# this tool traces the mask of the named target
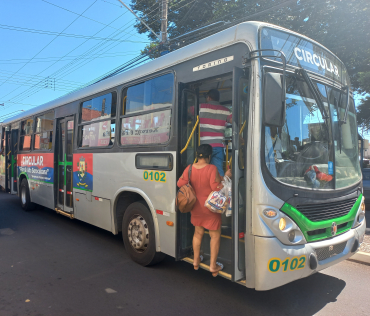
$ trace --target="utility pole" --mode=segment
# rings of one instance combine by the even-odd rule
[[[149,31],[153,33],[155,37],[157,37],[161,42],[161,39],[147,24],[138,16],[124,3],[123,4],[122,0],[118,0],[121,4],[127,8],[137,19],[147,27]]]
[[[167,26],[168,22],[167,18],[168,12],[168,0],[161,0],[162,4],[161,21],[161,37],[162,43],[166,43],[167,41]]]

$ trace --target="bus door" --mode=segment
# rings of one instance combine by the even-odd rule
[[[249,91],[249,75],[247,70],[234,67],[233,74],[233,84],[232,113],[233,117],[232,124],[232,156],[231,160],[232,172],[232,231],[233,257],[233,270],[232,277],[233,281],[238,281],[245,278],[245,242],[246,220],[246,155],[249,107],[248,109]]]
[[[67,118],[58,119],[57,124],[56,141],[57,139],[56,150],[56,156],[57,168],[54,169],[57,173],[55,178],[57,190],[57,207],[58,209],[71,214],[73,213],[73,165],[72,167],[73,159],[73,143],[74,121],[74,117],[65,117]]]
[[[188,165],[193,163],[195,159],[198,136],[197,120],[198,106],[198,101],[197,92],[189,89],[183,89],[181,93],[179,103],[181,103],[179,116],[180,156],[178,168],[178,177],[180,177],[183,171]],[[190,221],[190,213],[186,213],[184,214],[177,212],[177,244],[176,259],[180,259],[192,255],[192,240],[194,232],[194,227]],[[194,130],[193,136],[191,137],[193,130]],[[180,87],[184,87],[180,83]]]
[[[6,136],[5,128],[0,128],[0,133],[1,131],[0,138],[0,189],[5,190],[6,186],[6,179],[5,181],[6,175],[6,158],[5,160],[6,154],[6,150],[5,145],[6,141],[5,134]]]
[[[6,137],[5,146],[6,154],[5,158],[6,162],[6,191],[9,192],[10,192],[11,188],[11,170],[12,172],[11,166],[12,166],[11,162],[12,158],[11,138],[10,125],[7,129],[5,137]]]
[[[11,135],[10,139],[11,155],[10,160],[11,158],[11,165],[10,170],[11,168],[10,175],[10,186],[11,194],[16,194],[17,192],[17,185],[18,173],[17,164],[18,144],[18,133],[19,131],[18,126],[18,122],[16,127],[13,126],[10,135]]]

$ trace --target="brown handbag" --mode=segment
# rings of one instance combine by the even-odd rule
[[[191,185],[190,183],[190,179],[192,170],[192,165],[190,165],[188,175],[188,183],[182,186],[179,190],[177,194],[176,201],[176,205],[178,209],[181,213],[186,213],[190,212],[193,208],[196,201],[196,196],[194,190]]]

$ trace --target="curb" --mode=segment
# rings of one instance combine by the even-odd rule
[[[360,251],[356,253],[348,259],[347,260],[356,262],[368,265],[370,265],[370,253],[360,252]]]

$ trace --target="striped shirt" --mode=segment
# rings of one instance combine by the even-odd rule
[[[207,103],[200,104],[200,111],[199,115],[200,121],[200,136],[201,144],[208,144],[214,147],[224,147],[224,134],[226,126],[226,122],[231,119],[232,115],[229,109],[223,106],[217,101],[211,101]]]

